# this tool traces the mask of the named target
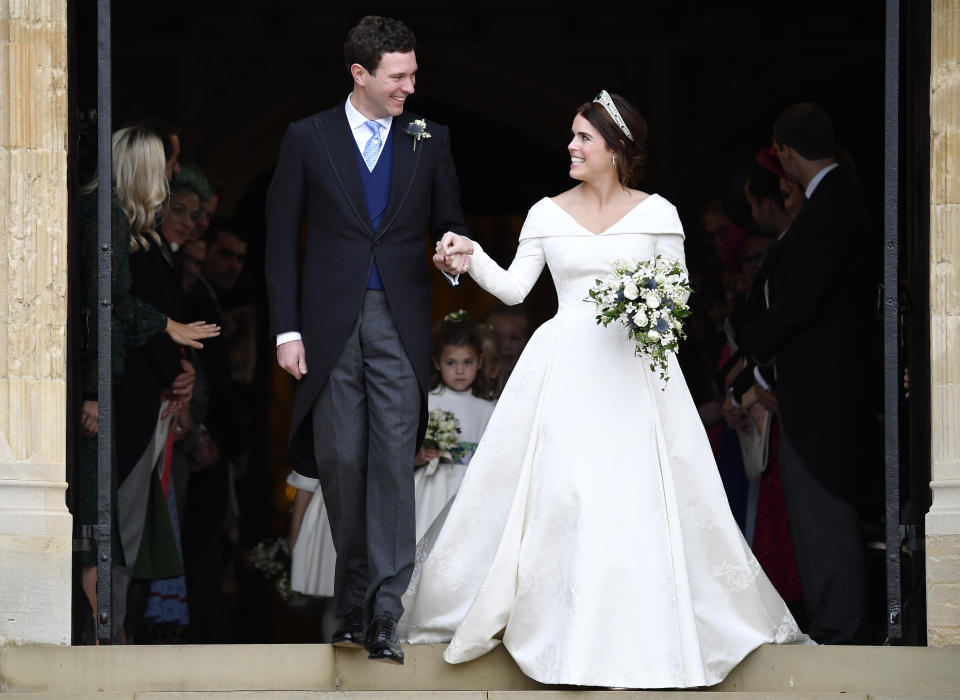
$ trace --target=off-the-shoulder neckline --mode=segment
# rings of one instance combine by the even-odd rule
[[[649,200],[660,197],[657,193],[649,193],[643,200],[638,203],[612,224],[599,232],[595,232],[584,226],[571,214],[565,209],[549,197],[544,197],[542,201],[544,200],[548,201],[572,221],[581,229],[591,235],[600,236],[614,228],[628,218],[632,214],[644,206]]]

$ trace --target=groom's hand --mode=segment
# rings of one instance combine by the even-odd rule
[[[435,255],[433,257],[435,266],[442,271],[452,275],[461,274],[469,269],[470,257],[474,251],[473,243],[466,237],[448,230],[437,244]]]
[[[440,253],[435,253],[432,259],[436,268],[442,272],[455,276],[461,273],[467,269],[469,265],[461,266],[461,259],[469,256],[456,255],[451,257],[445,256]]]
[[[307,367],[305,357],[305,349],[302,340],[294,340],[277,345],[277,356],[278,364],[286,371],[299,381],[307,372]]]

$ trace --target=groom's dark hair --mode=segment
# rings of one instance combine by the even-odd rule
[[[376,16],[365,16],[349,31],[344,46],[344,54],[347,71],[355,63],[362,65],[369,73],[374,74],[384,53],[407,53],[415,50],[416,40],[411,30],[401,20]]]

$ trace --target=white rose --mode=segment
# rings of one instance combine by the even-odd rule
[[[639,290],[636,284],[630,282],[625,285],[624,290],[624,295],[626,299],[633,300],[638,298],[639,294]]]
[[[660,300],[658,296],[654,294],[651,294],[646,297],[646,305],[652,309],[657,309],[660,305]]]
[[[641,327],[645,325],[648,321],[646,314],[641,310],[633,316],[633,320],[636,325]]]
[[[660,273],[661,274],[656,274],[654,280],[655,278],[656,283],[660,286],[664,285],[666,282],[666,278],[664,274]]]
[[[650,330],[647,334],[650,339],[655,340],[659,339],[660,338],[660,334],[655,330]]]

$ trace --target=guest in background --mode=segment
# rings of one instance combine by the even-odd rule
[[[865,614],[864,557],[856,505],[857,472],[862,430],[859,417],[864,414],[864,363],[870,295],[866,269],[867,216],[854,175],[836,163],[832,123],[823,109],[810,103],[798,103],[783,111],[774,125],[774,143],[785,174],[804,185],[807,202],[783,238],[779,256],[770,268],[769,305],[743,332],[742,346],[760,365],[775,362],[777,402],[780,419],[780,463],[784,494],[810,623],[810,636],[822,643],[855,643],[861,636]],[[823,410],[825,400],[837,410]]]
[[[123,382],[128,347],[137,347],[165,330],[172,342],[201,348],[199,341],[217,335],[217,326],[201,323],[183,325],[133,294],[129,255],[132,235],[140,236],[149,230],[167,198],[168,189],[162,143],[156,135],[142,127],[128,127],[115,132],[112,139],[113,190],[112,195],[112,328],[111,368],[115,387]],[[83,437],[79,466],[81,497],[78,518],[83,525],[95,525],[97,521],[97,467],[96,436],[99,430],[97,317],[99,307],[97,290],[98,242],[96,180],[84,187],[79,203],[80,257],[79,293],[81,300],[80,368],[83,398],[81,413],[81,433]],[[127,581],[119,535],[114,536],[115,571],[113,603],[114,639],[122,642]],[[95,618],[97,609],[96,594],[97,571],[96,553],[95,549],[81,554],[83,567],[82,584]]]
[[[493,400],[498,399],[505,383],[503,365],[500,349],[499,335],[491,325],[485,324],[480,326],[480,330],[482,338],[482,353],[484,357],[484,364],[482,370],[486,384],[487,393],[485,398]]]
[[[526,313],[521,305],[513,306],[508,306],[504,304],[497,304],[487,313],[486,324],[492,327],[498,335],[503,378],[500,387],[501,391],[513,369],[529,337],[529,323]]]

